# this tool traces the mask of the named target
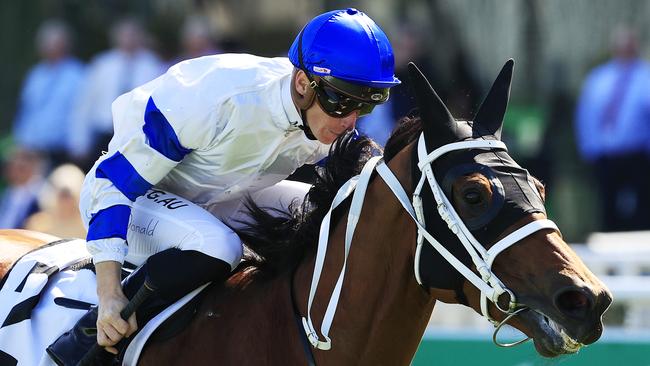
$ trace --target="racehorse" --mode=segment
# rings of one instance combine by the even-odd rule
[[[237,233],[253,252],[226,283],[208,286],[188,327],[170,338],[153,341],[144,349],[139,365],[229,364],[290,365],[410,365],[437,300],[467,305],[500,325],[507,322],[532,338],[539,353],[547,358],[578,351],[582,345],[594,343],[602,333],[602,316],[613,299],[608,289],[587,269],[543,212],[544,187],[509,156],[499,137],[508,100],[513,63],[510,59],[499,74],[473,121],[456,121],[416,66],[409,66],[420,111],[419,117],[403,119],[387,144],[382,161],[370,158],[378,148],[369,140],[348,135],[337,142],[324,169],[302,204],[290,207],[290,212],[271,211],[249,203],[251,223]],[[359,174],[357,188],[367,183],[360,213],[353,196],[330,214],[330,205],[338,196],[337,190],[350,178]],[[11,257],[31,246],[29,238],[14,231],[0,234],[9,238],[18,249]],[[328,317],[330,299],[337,297],[334,315]],[[324,216],[332,225],[318,231]],[[321,330],[320,335],[310,323],[310,313]],[[356,228],[350,233],[350,221],[356,221]],[[362,170],[366,161],[376,165]]]

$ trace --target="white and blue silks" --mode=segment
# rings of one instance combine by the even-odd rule
[[[86,178],[82,192],[81,209],[84,222],[89,225],[88,246],[96,262],[111,260],[123,262],[127,253],[126,238],[133,202],[153,187],[175,194],[211,212],[215,206],[280,182],[303,164],[315,163],[327,155],[329,146],[307,138],[301,129],[302,121],[291,99],[291,74],[294,66],[285,58],[265,58],[241,54],[224,54],[184,61],[174,66],[164,75],[118,98],[112,105],[115,135],[109,146],[109,151],[95,165]]]

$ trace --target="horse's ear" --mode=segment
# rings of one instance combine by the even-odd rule
[[[408,66],[409,68],[409,76],[411,80],[415,94],[422,121],[427,149],[429,151],[446,144],[457,141],[459,138],[457,130],[457,125],[452,115],[437,94],[424,75],[415,64],[411,62]]]
[[[493,135],[500,140],[503,121],[509,99],[510,89],[514,64],[514,59],[509,59],[504,65],[480,107],[474,118],[474,132],[475,136]]]

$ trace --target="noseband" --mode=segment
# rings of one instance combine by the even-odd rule
[[[311,344],[318,349],[327,350],[331,349],[331,339],[327,336],[337,307],[354,230],[359,219],[365,193],[373,171],[376,170],[414,221],[418,230],[414,267],[415,279],[422,285],[418,267],[420,253],[425,240],[452,266],[481,292],[481,313],[497,327],[492,338],[498,346],[509,347],[525,342],[528,338],[518,342],[505,344],[497,342],[497,333],[506,322],[528,307],[518,303],[515,296],[492,271],[491,267],[497,255],[516,243],[537,231],[545,229],[559,230],[551,220],[546,219],[533,221],[516,230],[500,240],[488,249],[481,245],[467,228],[444,193],[433,172],[431,164],[437,159],[452,151],[472,149],[508,150],[503,142],[495,140],[472,140],[456,142],[441,146],[428,154],[423,134],[421,134],[418,143],[418,166],[422,173],[411,200],[393,173],[379,157],[373,157],[368,161],[359,175],[352,178],[341,187],[321,225],[318,247],[307,307],[307,316],[302,318],[303,327]],[[331,214],[333,210],[354,192],[347,221],[345,240],[344,262],[324,316],[321,328],[325,341],[320,340],[311,320],[310,311],[323,267],[328,242]],[[448,227],[458,238],[469,255],[478,275],[450,252],[427,231],[421,195],[425,180],[428,182],[437,205],[437,211]],[[499,323],[488,314],[488,299],[507,316]],[[498,303],[502,294],[508,294],[508,305],[505,309]]]

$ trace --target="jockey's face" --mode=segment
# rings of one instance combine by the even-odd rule
[[[339,118],[328,115],[316,100],[318,98],[313,98],[310,106],[306,109],[305,113],[308,125],[315,138],[322,143],[327,144],[333,143],[338,137],[346,132],[354,129],[360,112],[356,110],[345,116]],[[309,81],[306,75],[301,70],[296,77],[295,89],[302,97],[311,92],[309,85]]]

